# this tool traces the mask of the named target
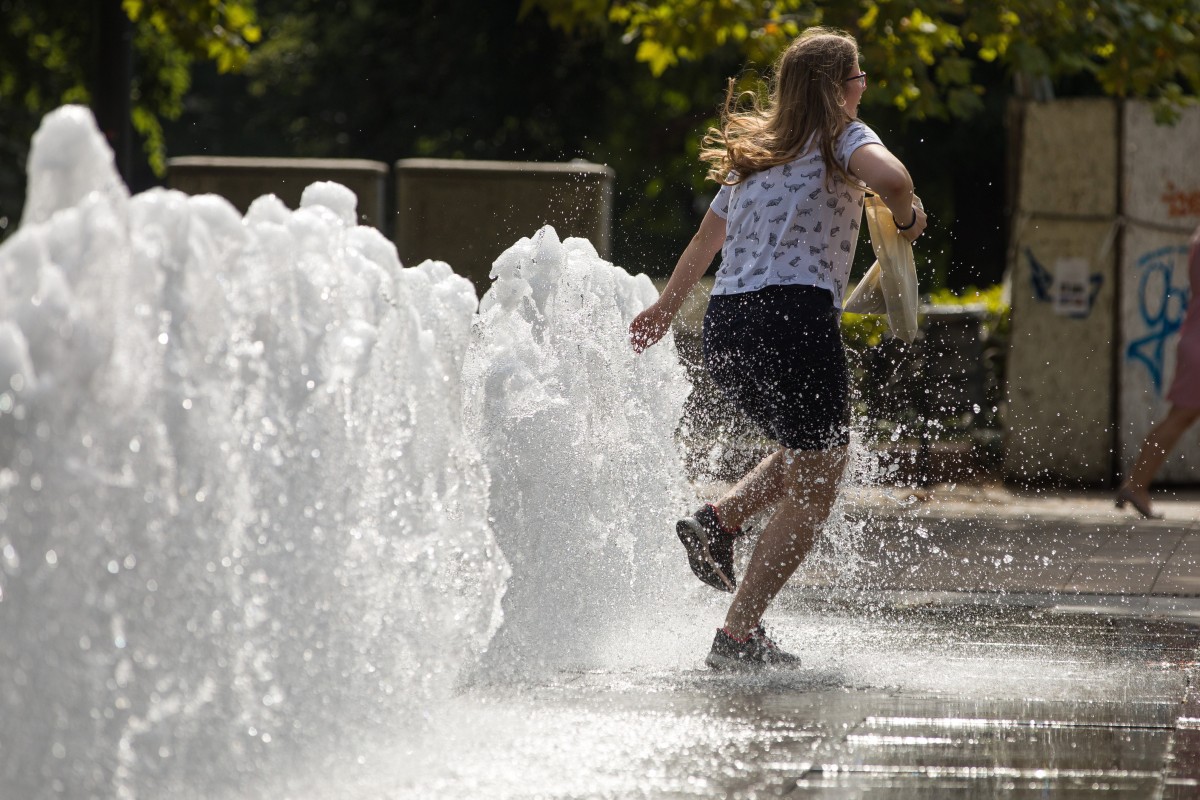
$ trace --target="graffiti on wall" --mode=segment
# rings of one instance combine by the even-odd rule
[[[1168,181],[1166,190],[1161,196],[1161,200],[1167,207],[1168,218],[1200,217],[1200,190],[1189,190],[1176,187],[1173,182]]]
[[[1035,300],[1054,304],[1055,312],[1064,316],[1083,318],[1089,316],[1103,283],[1103,274],[1092,273],[1085,260],[1074,258],[1059,259],[1053,270],[1045,266],[1035,255],[1031,247],[1025,247],[1025,253],[1030,266],[1030,280]]]
[[[1177,334],[1182,324],[1190,298],[1187,280],[1187,248],[1182,246],[1168,246],[1146,252],[1134,261],[1134,273],[1137,277],[1137,314],[1129,332],[1132,337],[1125,351],[1126,359],[1144,367],[1156,394],[1162,396],[1165,361],[1172,338]]]

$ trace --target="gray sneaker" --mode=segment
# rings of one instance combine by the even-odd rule
[[[744,642],[740,642],[721,629],[717,630],[710,652],[705,660],[706,665],[715,670],[752,670],[770,666],[799,667],[801,663],[801,658],[781,650],[768,636],[760,623]]]
[[[734,541],[742,531],[727,532],[719,523],[712,505],[706,505],[691,516],[678,521],[676,527],[677,533],[686,550],[690,567],[695,575],[706,584],[723,591],[734,592],[737,585],[733,567],[733,553]]]

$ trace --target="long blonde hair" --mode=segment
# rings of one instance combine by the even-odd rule
[[[857,70],[859,52],[856,41],[847,32],[815,26],[802,32],[777,59],[770,84],[769,98],[766,104],[753,92],[736,93],[733,78],[729,82],[719,128],[710,128],[702,140],[701,159],[709,164],[708,177],[720,184],[734,185],[765,169],[792,161],[803,154],[814,138],[828,168],[827,178],[835,171],[845,180],[858,183],[833,156],[833,144],[849,122],[845,110],[844,81]],[[738,110],[742,98],[749,99],[749,108]]]

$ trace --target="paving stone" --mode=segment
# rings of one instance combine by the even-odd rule
[[[817,798],[824,800],[926,800],[932,798],[988,798],[1003,797],[1009,800],[1042,800],[1055,797],[1061,800],[1095,799],[1100,797],[1144,800],[1155,796],[1160,786],[1158,777],[1132,776],[1111,776],[1103,779],[1056,775],[1021,777],[982,776],[975,778],[957,778],[952,776],[840,775],[820,775],[797,782],[795,789],[775,796],[791,798]]]
[[[715,674],[701,667],[702,651],[681,668],[561,671],[503,691],[489,685],[455,699],[469,721],[452,732],[489,749],[477,755],[448,749],[453,768],[440,772],[442,783],[384,787],[371,796],[394,798],[441,796],[548,798],[995,798],[1198,798],[1200,788],[1200,492],[1164,499],[1165,521],[1142,521],[1117,512],[1108,493],[1028,493],[969,489],[933,491],[931,502],[902,507],[882,492],[855,492],[848,505],[862,523],[856,547],[866,566],[854,572],[835,562],[811,564],[786,587],[767,617],[774,636],[804,659],[801,669],[753,675]]]

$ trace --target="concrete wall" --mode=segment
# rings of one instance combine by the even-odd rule
[[[332,181],[347,187],[357,195],[360,224],[367,224],[382,228],[384,224],[388,167],[382,162],[354,159],[296,159],[217,157],[179,157],[168,160],[168,186],[192,194],[212,193],[225,197],[244,214],[254,199],[265,194],[275,194],[290,208],[298,208],[304,188],[316,181]]]
[[[560,237],[577,236],[589,239],[603,258],[610,255],[614,170],[605,166],[581,162],[564,163],[504,162],[422,159],[406,159],[395,163],[395,217],[387,224],[388,166],[380,162],[349,159],[290,159],[215,157],[179,157],[168,160],[168,186],[192,194],[214,193],[224,197],[244,214],[257,197],[273,192],[289,207],[298,208],[304,188],[316,181],[334,181],[356,193],[360,223],[377,226],[392,236],[403,264],[414,265],[428,258],[444,261],[474,282],[479,295],[487,290],[492,262],[509,246],[547,224],[553,225]]]
[[[1200,219],[1200,163],[1192,152],[1200,138],[1200,109],[1187,109],[1177,126],[1159,126],[1146,103],[1081,98],[1024,107],[1019,187],[1010,252],[1013,322],[1008,368],[1009,426],[1005,471],[1013,479],[1052,477],[1078,483],[1105,484],[1128,471],[1148,430],[1166,411],[1165,395],[1173,375],[1178,326],[1188,302],[1186,242]],[[1200,445],[1191,434],[1157,477],[1161,483],[1200,483]]]
[[[1004,472],[1012,479],[1051,477],[1075,482],[1105,483],[1112,474],[1114,305],[1116,250],[1111,245],[1118,207],[1118,105],[1112,100],[1070,100],[1025,107],[1018,197],[1010,246],[1010,270],[1012,293],[1012,340],[1008,364],[1008,434]]]
[[[1188,303],[1200,287],[1188,287],[1187,242],[1200,220],[1200,159],[1196,159],[1195,148],[1200,141],[1200,109],[1188,109],[1176,126],[1157,126],[1148,105],[1131,102],[1124,107],[1123,192],[1126,222],[1121,270],[1119,367],[1118,450],[1122,474],[1131,467],[1146,433],[1168,410],[1165,396],[1174,375],[1178,327]],[[1161,482],[1200,483],[1200,442],[1194,433],[1185,436],[1158,476]]]
[[[406,159],[395,163],[396,199],[395,239],[402,262],[412,265],[429,258],[444,261],[474,282],[481,296],[488,286],[492,262],[510,245],[549,223],[562,239],[571,236],[588,238],[602,257],[609,257],[614,173],[610,167],[580,162],[559,164],[421,159]]]

